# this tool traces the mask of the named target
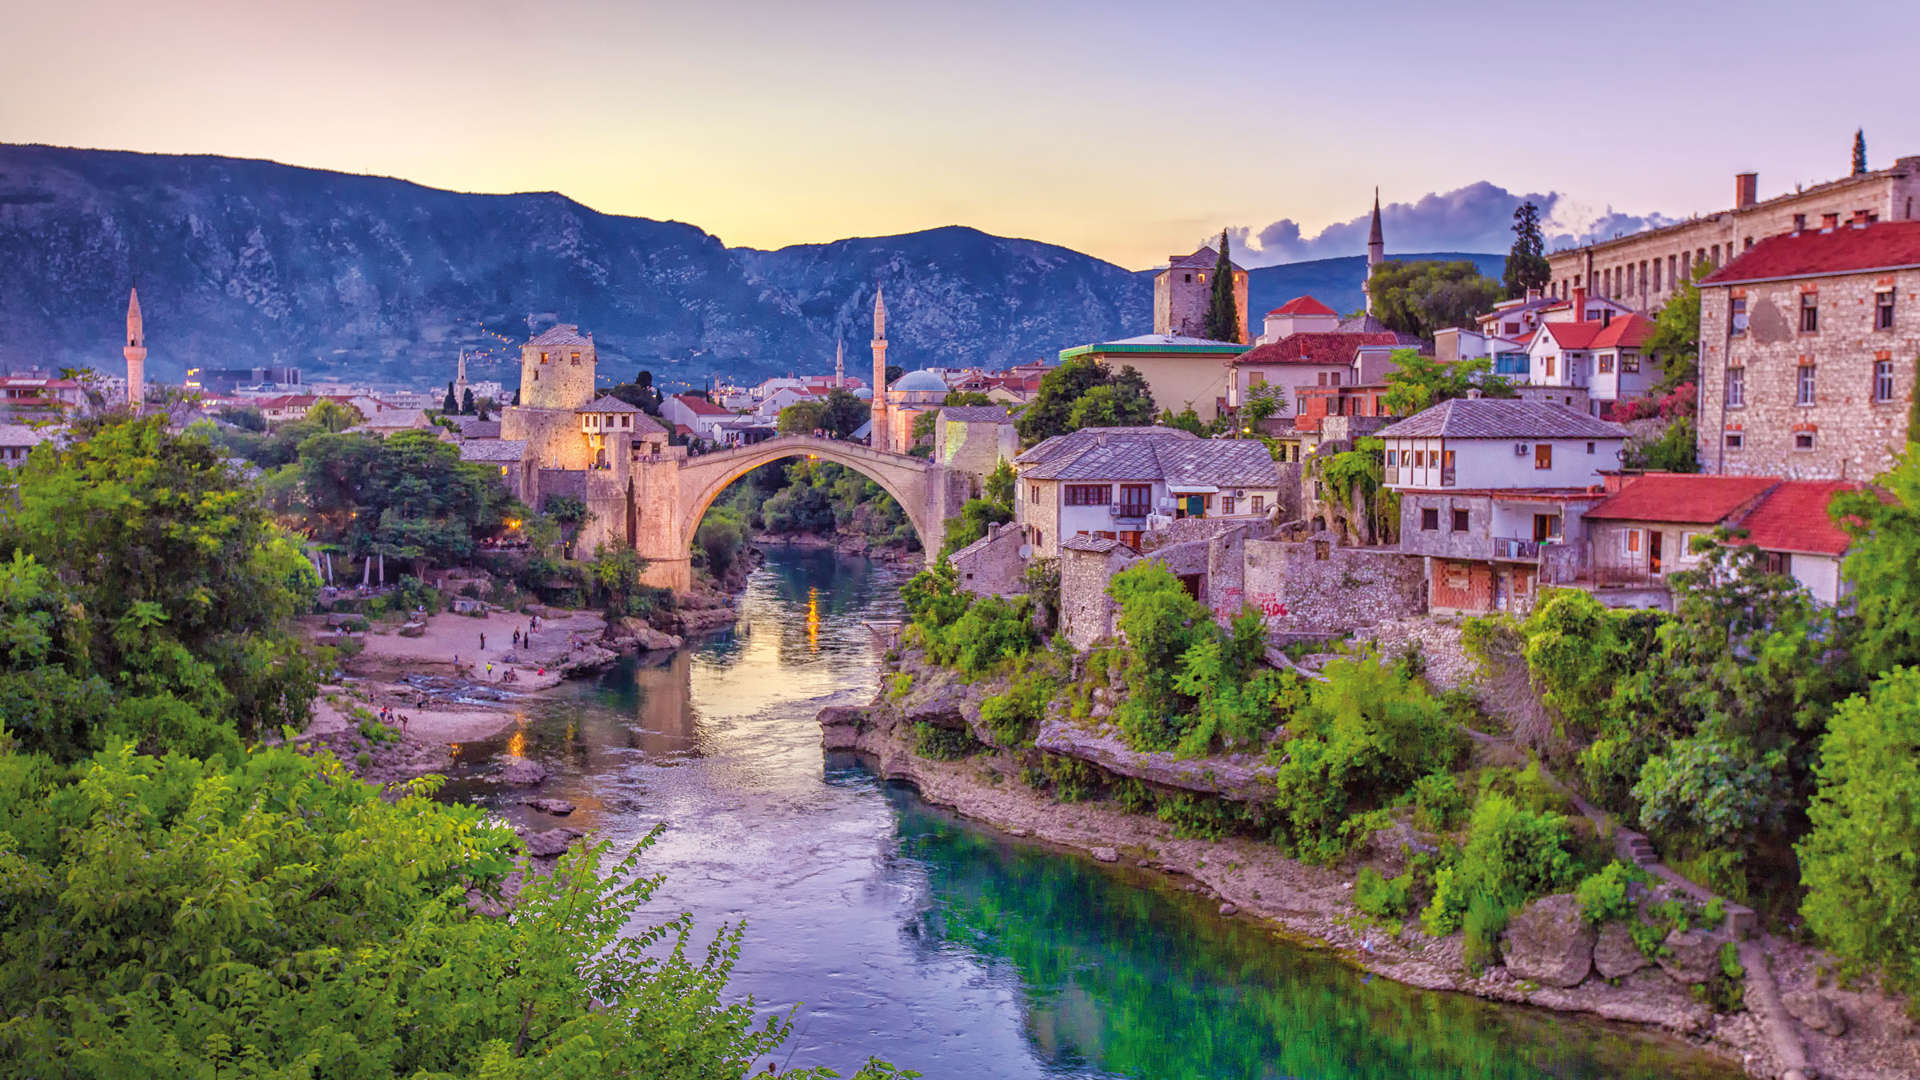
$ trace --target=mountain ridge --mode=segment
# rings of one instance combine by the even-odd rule
[[[837,339],[850,345],[849,371],[865,370],[873,291],[884,287],[889,311],[890,359],[905,366],[998,366],[1049,357],[1072,345],[1141,333],[1151,329],[1152,270],[1134,271],[1046,241],[998,236],[965,224],[764,249],[732,246],[692,223],[604,213],[558,192],[463,193],[402,179],[286,165],[258,159],[0,144],[0,368],[90,366],[116,370],[126,287],[138,283],[148,324],[150,377],[176,381],[188,368],[299,364],[309,377],[429,386],[449,376],[460,348],[482,352],[469,376],[515,382],[518,341],[534,317],[577,323],[595,332],[608,379],[648,367],[664,380],[699,382],[714,371],[745,378],[830,367]],[[1364,259],[1354,257],[1254,269],[1249,306],[1259,313],[1305,288],[1342,311],[1357,306]]]

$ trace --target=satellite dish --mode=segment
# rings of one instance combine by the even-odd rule
[[[1032,557],[1034,547],[1030,544],[1022,544],[1018,550],[1019,557],[1023,559],[1028,559]]]

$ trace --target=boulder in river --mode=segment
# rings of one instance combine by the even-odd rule
[[[1505,965],[1514,976],[1548,986],[1573,987],[1583,981],[1591,970],[1596,937],[1595,931],[1584,920],[1578,903],[1571,894],[1556,894],[1535,901],[1513,916],[1502,939],[1502,952]]]
[[[511,760],[501,774],[501,778],[505,783],[521,786],[530,786],[538,784],[545,780],[548,774],[544,766],[524,758],[517,758]]]
[[[524,800],[525,805],[545,813],[556,816],[564,816],[572,814],[575,809],[575,805],[568,801],[562,799],[545,797]]]
[[[527,832],[523,837],[527,852],[531,856],[537,858],[554,858],[564,853],[574,841],[584,834],[577,830],[566,828],[557,828],[548,830]]]
[[[1619,922],[1609,922],[1600,929],[1593,951],[1594,968],[1602,978],[1618,979],[1649,966],[1651,962],[1634,942],[1626,924]]]
[[[1098,861],[1105,863],[1117,863],[1119,856],[1116,848],[1103,846],[1092,848],[1091,853],[1092,857]]]
[[[631,641],[634,647],[641,651],[663,651],[681,648],[683,641],[681,637],[655,629],[645,620],[633,617],[622,617],[612,630],[614,639]]]
[[[859,732],[867,717],[867,709],[857,706],[826,706],[816,716],[822,728],[822,744],[825,749],[832,750],[852,749],[856,746]]]

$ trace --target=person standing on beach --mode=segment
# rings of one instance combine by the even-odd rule
[[[486,647],[485,640],[485,635],[483,631],[479,635],[479,650],[484,651]]]

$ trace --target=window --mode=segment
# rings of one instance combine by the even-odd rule
[[[1793,232],[1803,231],[1806,226],[1806,215],[1803,213],[1798,213],[1793,216]]]
[[[1728,369],[1726,379],[1726,403],[1729,408],[1735,408],[1744,407],[1744,367],[1736,365]]]
[[[1437,508],[1422,508],[1421,513],[1421,530],[1426,531],[1436,531],[1439,527],[1439,514]]]
[[[1390,468],[1397,466],[1397,457],[1398,451],[1394,450],[1387,450],[1385,456],[1385,465]]]
[[[1536,470],[1546,470],[1552,468],[1552,444],[1543,442],[1535,445],[1534,452],[1534,466]]]
[[[539,355],[539,362],[543,364],[549,362],[549,353],[542,351]]]
[[[1413,453],[1413,464],[1415,468],[1425,468],[1425,451],[1416,449]]]
[[[1455,467],[1455,451],[1447,449],[1444,453],[1444,468],[1450,470]]]
[[[539,372],[536,368],[533,373],[533,381],[539,381]]]
[[[1642,551],[1644,542],[1644,530],[1636,528],[1631,528],[1624,531],[1622,535],[1624,553],[1628,555],[1637,555]]]
[[[1122,484],[1120,488],[1121,516],[1140,517],[1146,515],[1151,505],[1151,485],[1139,484]]]
[[[1039,503],[1041,500],[1041,487],[1036,483],[1030,483],[1028,491],[1029,501],[1033,503]]]
[[[1606,354],[1601,354],[1598,360],[1598,373],[1603,374],[1611,374],[1614,369],[1614,359],[1613,354],[1608,353]]]
[[[1504,324],[1504,335],[1511,336],[1520,332],[1520,324],[1514,321],[1510,321]]]
[[[1333,387],[1339,387],[1341,384],[1341,372],[1333,372],[1330,376],[1330,380],[1329,385]]]
[[[1815,432],[1810,431],[1797,431],[1794,435],[1794,449],[1801,451],[1810,451],[1815,449]]]
[[[623,428],[631,428],[631,417],[623,415],[620,418],[620,426]]]
[[[1257,515],[1265,513],[1265,496],[1256,494],[1251,497],[1251,512]]]
[[[1792,559],[1790,553],[1782,552],[1765,552],[1764,557],[1764,568],[1767,573],[1782,575],[1792,575]]]
[[[1111,502],[1111,485],[1070,484],[1065,486],[1065,504],[1069,506],[1095,506],[1106,505]]]
[[[1183,275],[1183,282],[1191,283],[1192,279],[1192,273],[1187,273]]]
[[[1741,450],[1744,445],[1744,437],[1742,431],[1726,431],[1724,435],[1724,446],[1730,450]]]
[[[1839,212],[1829,212],[1822,215],[1822,225],[1823,229],[1833,229],[1838,227],[1840,219]]]
[[[1455,508],[1451,514],[1451,529],[1455,532],[1466,532],[1469,528],[1469,521],[1470,515],[1468,510]]]
[[[1249,373],[1249,387],[1251,388],[1264,386],[1266,382],[1266,377],[1263,372],[1255,371]]]
[[[1620,369],[1622,373],[1638,373],[1640,369],[1640,358],[1637,353],[1627,352],[1620,355]]]
[[[1230,496],[1222,496],[1221,505],[1221,512],[1225,515],[1230,515],[1234,514],[1236,501],[1234,497]]]
[[[1894,397],[1894,366],[1891,360],[1876,361],[1874,367],[1873,400],[1878,403],[1884,403],[1892,401]]]
[[[1796,406],[1813,406],[1816,402],[1816,364],[1804,363],[1798,367],[1796,383]]]
[[[1592,440],[1585,443],[1585,452],[1589,455],[1594,455],[1596,448],[1596,444]]]
[[[1812,333],[1818,331],[1818,317],[1817,294],[1813,293],[1805,293],[1801,295],[1800,314],[1800,332],[1805,333]]]
[[[1878,330],[1891,330],[1894,326],[1894,313],[1895,293],[1889,289],[1876,292],[1876,308],[1874,328]]]

